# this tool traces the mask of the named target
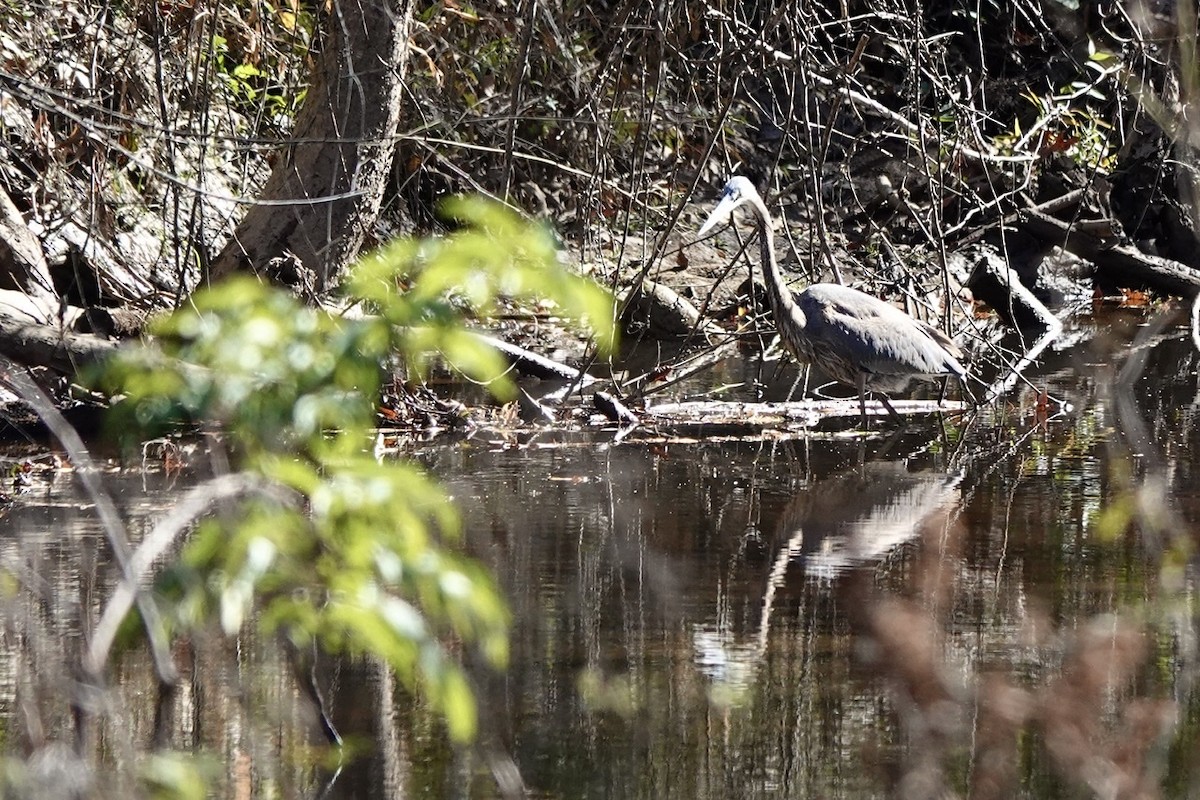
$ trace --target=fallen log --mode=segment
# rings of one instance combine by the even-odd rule
[[[1190,299],[1200,294],[1200,273],[1177,261],[1147,254],[1111,235],[1097,235],[1091,231],[1094,226],[1069,223],[1037,211],[1030,210],[1021,213],[1022,226],[1027,232],[1046,243],[1058,245],[1071,252],[1088,259],[1096,265],[1099,278],[1122,288],[1148,288],[1157,292]]]
[[[604,392],[596,392],[593,396],[593,402],[596,409],[613,422],[617,422],[623,425],[636,425],[640,422],[639,418],[614,395]]]
[[[577,382],[581,385],[587,385],[598,380],[594,376],[486,334],[474,332],[474,336],[506,357],[519,373],[546,380],[556,380]]]
[[[80,367],[98,362],[115,351],[116,343],[90,335],[72,333],[61,329],[56,326],[36,324],[4,314],[0,314],[0,354],[25,365],[50,367],[66,375],[73,375]]]
[[[990,305],[1009,326],[1021,330],[1037,329],[1046,330],[1059,325],[1053,313],[1021,282],[1015,271],[1011,269],[999,254],[990,251],[984,253],[974,266],[966,284],[974,296]]]
[[[718,427],[724,429],[746,429],[812,427],[827,419],[846,418],[860,418],[860,408],[857,398],[845,399],[811,400],[780,402],[687,401],[645,405],[645,414],[650,422],[664,422],[676,425],[694,425]],[[962,401],[909,400],[892,400],[892,405],[899,415],[946,413],[962,413],[970,407]],[[889,416],[887,408],[878,400],[867,400],[866,407],[867,416]]]

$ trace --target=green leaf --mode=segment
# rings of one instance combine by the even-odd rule
[[[451,737],[457,742],[468,742],[474,738],[477,727],[476,707],[471,689],[461,671],[455,668],[444,670],[440,675],[440,684],[439,691],[441,703]]]
[[[148,796],[162,800],[201,800],[207,796],[208,770],[203,769],[203,762],[197,760],[193,754],[177,752],[161,752],[150,755],[139,767],[139,778]]]

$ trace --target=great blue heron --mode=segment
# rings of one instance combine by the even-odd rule
[[[755,213],[768,298],[782,343],[800,363],[815,364],[839,382],[857,387],[864,428],[867,424],[865,393],[876,392],[891,415],[900,419],[885,393],[903,390],[913,379],[943,376],[965,377],[966,371],[959,360],[963,354],[948,336],[896,307],[853,288],[829,283],[814,284],[798,293],[791,292],[777,266],[770,213],[751,181],[743,176],[733,176],[724,187],[718,203],[699,231],[700,236],[731,216],[732,211],[746,202]]]

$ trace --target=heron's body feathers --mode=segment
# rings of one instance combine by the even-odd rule
[[[865,374],[868,388],[884,392],[899,390],[913,378],[947,375],[962,377],[966,371],[958,359],[961,353],[951,340],[939,330],[912,317],[897,307],[857,290],[835,284],[816,284],[792,296],[804,320],[804,338],[810,343],[812,352],[796,355],[822,366],[832,359],[837,366],[829,372],[839,380],[855,386],[859,372]]]

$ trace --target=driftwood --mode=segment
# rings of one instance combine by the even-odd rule
[[[837,400],[813,400],[773,402],[684,401],[647,405],[644,413],[650,421],[678,425],[695,425],[728,429],[757,429],[777,427],[794,428],[812,428],[825,419],[861,417],[857,398]],[[946,413],[960,413],[968,410],[968,404],[959,401],[905,400],[891,400],[892,405],[899,415]],[[887,408],[879,401],[867,400],[866,411],[869,416],[890,416]]]
[[[639,417],[627,407],[614,395],[604,392],[596,392],[593,397],[593,402],[596,409],[609,419],[624,425],[637,425],[640,421]]]
[[[1092,261],[1097,267],[1098,277],[1117,286],[1128,288],[1145,287],[1158,292],[1190,299],[1200,294],[1200,273],[1179,262],[1143,253],[1131,245],[1122,243],[1112,233],[1108,224],[1101,232],[1093,232],[1094,224],[1066,222],[1037,211],[1026,211],[1020,215],[1024,229],[1042,241],[1060,246],[1069,251]]]
[[[1038,338],[1015,363],[985,389],[982,403],[989,403],[1013,388],[1022,378],[1024,372],[1061,333],[1063,324],[1022,282],[1000,254],[990,249],[986,249],[971,270],[967,285],[976,297],[989,304],[1008,325],[1023,333],[1037,334]]]
[[[982,256],[975,265],[966,284],[975,297],[985,302],[995,310],[1007,324],[1020,330],[1036,329],[1045,330],[1058,325],[1053,314],[1020,280],[1015,271],[1011,269],[999,254],[988,251]]]
[[[474,332],[476,338],[504,355],[521,374],[546,380],[556,380],[574,382],[585,385],[595,382],[597,379],[586,373],[484,333]]]
[[[542,402],[523,389],[519,388],[517,399],[520,418],[526,422],[546,422],[553,423],[557,421],[557,416],[553,407]]]
[[[1016,274],[997,253],[986,253],[975,266],[968,285],[976,296],[988,303],[1006,323],[1020,331],[1038,332],[1038,338],[1011,368],[986,388],[983,402],[987,404],[1012,389],[1022,377],[1025,370],[1032,365],[1045,349],[1057,339],[1062,330],[1062,323],[1020,280]]]

